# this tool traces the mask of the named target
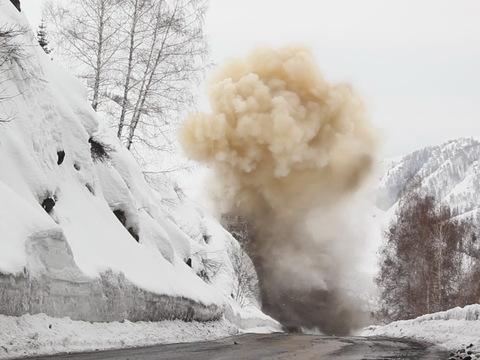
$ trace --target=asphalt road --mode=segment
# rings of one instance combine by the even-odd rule
[[[254,360],[267,359],[288,359],[303,360],[334,359],[447,359],[449,354],[430,345],[409,340],[382,338],[340,337],[283,334],[255,335],[251,334],[244,335],[213,341],[162,345],[140,348],[76,354],[65,354],[33,358],[37,360],[157,360],[167,359],[210,360],[250,359]]]

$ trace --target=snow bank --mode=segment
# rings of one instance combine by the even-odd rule
[[[256,306],[250,306],[240,307],[232,301],[225,311],[225,318],[236,325],[243,333],[266,333],[283,332],[282,325],[269,316],[260,311]]]
[[[48,315],[62,317],[67,316],[76,320],[97,321],[120,321],[127,319],[134,321],[156,321],[172,319],[206,321],[217,320],[221,318],[223,313],[223,307],[212,305],[207,306],[184,297],[176,297],[169,295],[159,295],[134,286],[124,276],[116,274],[110,271],[102,274],[100,279],[89,281],[72,281],[50,278],[46,276],[32,277],[24,274],[16,275],[0,275],[0,313],[18,316],[28,313],[32,314],[44,312]]]
[[[416,320],[420,322],[435,320],[459,320],[476,321],[480,321],[480,304],[474,304],[463,307],[457,307],[444,311],[431,314],[427,314],[419,317]]]
[[[128,321],[107,323],[92,323],[80,321],[73,321],[68,318],[52,318],[40,313],[36,315],[25,315],[19,318],[0,315],[0,359],[49,354],[61,352],[77,352],[152,345],[156,344],[208,340],[234,335],[238,333],[237,328],[225,320],[214,322],[193,322],[185,323],[181,321],[145,322],[139,322],[133,323]]]
[[[236,306],[230,297],[234,274],[228,250],[237,243],[218,222],[185,197],[168,178],[162,179],[163,188],[155,190],[146,180],[134,158],[110,132],[88,103],[86,90],[79,81],[63,71],[40,49],[32,32],[28,31],[14,39],[25,55],[20,64],[8,61],[2,64],[0,75],[1,90],[7,99],[0,102],[0,115],[12,114],[12,121],[0,124],[0,231],[0,313],[17,316],[27,313],[46,313],[51,316],[68,316],[75,319],[92,321],[181,319],[214,320],[221,317],[226,306]],[[8,0],[0,0],[0,23],[7,28],[23,29],[29,27],[23,15],[17,12]],[[101,160],[94,157],[93,144],[103,145],[107,150],[108,158]],[[254,318],[252,310],[244,311],[240,309],[235,318],[241,327],[243,318]],[[220,264],[214,274],[206,265],[213,263]],[[264,315],[257,309],[258,320],[265,320]]]
[[[383,336],[407,338],[412,338],[437,344],[447,349],[452,350],[463,348],[473,343],[472,351],[480,352],[480,304],[475,304],[459,308],[459,307],[445,311],[426,315],[411,320],[397,321],[384,326],[371,326],[364,329],[360,335],[365,336]]]

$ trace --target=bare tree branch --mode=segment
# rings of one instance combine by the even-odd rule
[[[25,74],[25,80],[31,76],[25,71],[24,61],[26,57],[25,49],[23,44],[19,42],[19,37],[26,33],[26,29],[16,25],[9,26],[4,25],[0,27],[0,105],[4,104],[21,94],[21,92],[14,94],[8,94],[5,86],[13,79],[9,74],[11,69],[16,66],[19,69]],[[0,123],[3,124],[11,122],[15,118],[15,114],[11,113],[0,114]]]

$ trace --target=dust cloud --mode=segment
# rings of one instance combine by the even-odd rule
[[[261,48],[254,51],[245,58],[232,60],[219,69],[210,84],[211,113],[193,113],[186,119],[180,133],[180,139],[185,151],[190,158],[210,166],[215,171],[214,195],[222,212],[239,215],[247,219],[251,239],[247,247],[259,274],[263,309],[290,328],[317,328],[328,334],[346,334],[359,325],[359,304],[348,288],[348,280],[355,269],[356,259],[361,256],[362,240],[358,227],[363,214],[354,211],[373,167],[376,145],[375,134],[367,118],[362,100],[348,84],[330,84],[321,74],[310,51],[301,47],[286,47],[278,49]]]

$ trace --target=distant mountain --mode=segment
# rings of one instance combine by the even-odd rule
[[[388,161],[385,165],[386,170],[380,181],[377,202],[377,206],[384,211],[393,210],[395,206],[402,197],[405,189],[409,187],[413,182],[417,182],[421,189],[427,193],[433,195],[439,200],[448,205],[460,215],[476,215],[480,209],[480,141],[473,138],[461,138],[436,146],[426,147],[400,158]]]

